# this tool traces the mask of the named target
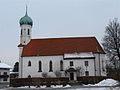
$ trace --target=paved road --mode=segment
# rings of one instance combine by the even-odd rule
[[[83,90],[89,90],[89,89],[92,90],[92,89],[95,89],[96,90],[96,88],[98,89],[99,88],[103,89],[103,88],[109,88],[110,90],[113,90],[113,88],[116,88],[116,87],[103,87],[103,86],[102,87],[94,86],[91,87],[91,86],[73,86],[68,88],[50,88],[48,87],[48,88],[3,88],[3,89],[0,89],[0,90],[74,90],[74,89],[78,89],[78,88]],[[120,86],[118,87],[117,88],[119,88],[118,90],[120,90]],[[111,88],[111,89],[110,88]]]
[[[10,83],[0,83],[0,90],[4,88],[7,88],[9,84]]]

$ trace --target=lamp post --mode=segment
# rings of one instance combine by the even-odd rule
[[[31,76],[30,75],[28,77],[29,87],[30,89],[31,80]]]

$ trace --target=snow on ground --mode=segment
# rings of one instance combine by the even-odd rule
[[[104,80],[103,80],[100,82],[96,84],[92,85],[93,84],[83,85],[86,86],[114,86],[119,85],[119,82],[115,80],[111,79],[106,79]]]
[[[73,89],[69,89],[72,90],[120,90],[120,88],[118,87],[115,88],[111,87],[107,88],[109,87],[106,87],[102,88],[85,88]]]
[[[71,87],[68,83],[66,86],[60,85],[51,85],[51,88],[70,88]],[[20,88],[29,88],[29,86],[20,86],[22,87],[17,87]],[[37,87],[40,88],[47,88],[46,85],[42,85],[44,86]],[[30,88],[38,88],[35,86],[30,86]]]
[[[68,84],[65,86],[63,87],[67,88],[72,87]]]
[[[69,85],[69,84],[65,86],[61,85],[51,85],[50,89],[51,87],[51,90],[54,88],[54,90],[58,90],[56,89],[60,90],[57,88],[61,88],[59,89],[63,90],[61,89],[66,90],[120,90],[120,86],[118,86],[119,84],[119,82],[115,80],[111,79],[105,79],[107,80],[102,80],[102,81],[96,84],[92,84],[94,85],[90,84],[76,87]],[[38,87],[40,89],[41,88],[41,90],[42,90],[42,88],[47,88],[46,85]],[[24,87],[17,87],[22,89],[23,88],[29,88],[30,87],[26,86]],[[31,89],[32,88],[38,88],[35,86],[30,86]]]
[[[115,80],[111,79],[108,79],[104,80],[94,85],[97,86],[115,86],[119,84],[119,82]]]
[[[53,85],[50,87],[55,88],[63,88],[63,85]]]
[[[120,90],[120,86],[119,87],[113,87],[119,85],[119,82],[115,80],[111,79],[102,80],[101,82],[97,83],[97,84],[91,85],[92,84],[84,85],[84,86],[94,86],[89,88],[85,88],[84,89],[83,88],[81,89],[80,87],[79,89],[75,89],[75,90]],[[105,86],[109,86],[109,87],[105,87]],[[95,87],[94,87],[95,86]],[[98,87],[97,86],[98,86]],[[102,87],[103,86],[103,87]]]

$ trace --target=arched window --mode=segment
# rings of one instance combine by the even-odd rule
[[[28,66],[31,66],[31,61],[28,61]]]
[[[43,62],[39,61],[39,71],[37,72],[42,72],[42,63]]]
[[[21,36],[22,34],[22,28],[21,30]]]
[[[52,69],[52,61],[50,61],[49,64],[49,72],[50,72],[54,71]]]
[[[28,35],[30,35],[30,30],[28,28]]]
[[[60,71],[63,71],[63,61],[61,59],[60,64]]]

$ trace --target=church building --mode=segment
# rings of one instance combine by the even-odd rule
[[[35,39],[31,39],[33,22],[31,18],[27,15],[27,9],[26,12],[25,16],[21,18],[19,22],[20,24],[21,33],[20,34],[20,44],[18,45],[19,49],[19,78],[27,78],[28,76],[35,77],[58,77],[56,76],[63,77],[69,77],[70,80],[75,80],[80,76],[106,76],[105,63],[105,53],[103,49],[95,37],[73,37],[57,38],[53,38]]]

